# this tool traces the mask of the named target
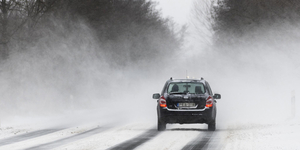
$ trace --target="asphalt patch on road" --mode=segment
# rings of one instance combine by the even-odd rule
[[[64,129],[42,129],[44,130],[40,130],[27,133],[19,135],[4,139],[0,140],[0,146],[2,146],[10,144],[19,142],[30,139],[42,136],[53,133]]]
[[[144,143],[158,135],[160,132],[155,129],[151,129],[138,136],[134,138],[119,144],[108,149],[109,150],[121,150],[119,149],[126,150],[133,149]]]
[[[62,139],[57,140],[52,142],[47,143],[32,147],[25,149],[28,150],[47,150],[55,148],[68,143],[79,140],[83,138],[85,138],[99,133],[108,129],[106,128],[97,127],[90,130],[77,134],[73,136]]]
[[[209,146],[211,140],[213,136],[214,132],[208,131],[204,132],[203,132],[197,136],[194,140],[190,142],[185,146],[181,149],[184,150],[207,150]]]

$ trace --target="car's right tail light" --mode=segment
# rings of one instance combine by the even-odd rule
[[[206,101],[206,107],[212,107],[213,105],[213,98],[210,96],[209,96]]]
[[[159,100],[160,107],[167,107],[166,102],[166,100],[162,95]]]

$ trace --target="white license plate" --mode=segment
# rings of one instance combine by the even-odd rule
[[[180,107],[194,107],[195,105],[195,103],[178,103],[177,106]]]

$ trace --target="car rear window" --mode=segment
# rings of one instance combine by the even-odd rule
[[[203,84],[201,83],[184,82],[177,82],[179,83],[174,82],[172,83],[170,83],[167,90],[168,93],[184,93],[199,94],[203,94],[205,93],[205,89]]]

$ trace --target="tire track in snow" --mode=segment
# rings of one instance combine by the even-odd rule
[[[125,150],[129,149],[133,149],[146,142],[154,137],[160,133],[160,132],[155,129],[151,129],[138,136],[134,138],[119,144],[108,149],[109,150],[114,150],[127,149]]]
[[[199,136],[198,136],[192,141],[182,148],[182,150],[204,150],[208,149],[208,146],[210,141],[212,137],[214,132],[208,131],[202,133],[205,133],[203,134],[199,134]]]
[[[44,130],[40,130],[36,131],[23,134],[19,135],[4,139],[0,140],[0,146],[2,146],[18,142],[34,138],[38,137],[52,133],[56,132],[60,130],[64,130],[62,129],[42,129]]]
[[[61,139],[51,142],[39,145],[25,149],[26,150],[47,150],[55,148],[68,143],[87,137],[97,134],[108,129],[109,128],[105,128],[97,127],[92,129],[91,129],[87,131],[77,134],[73,136],[62,139]]]

